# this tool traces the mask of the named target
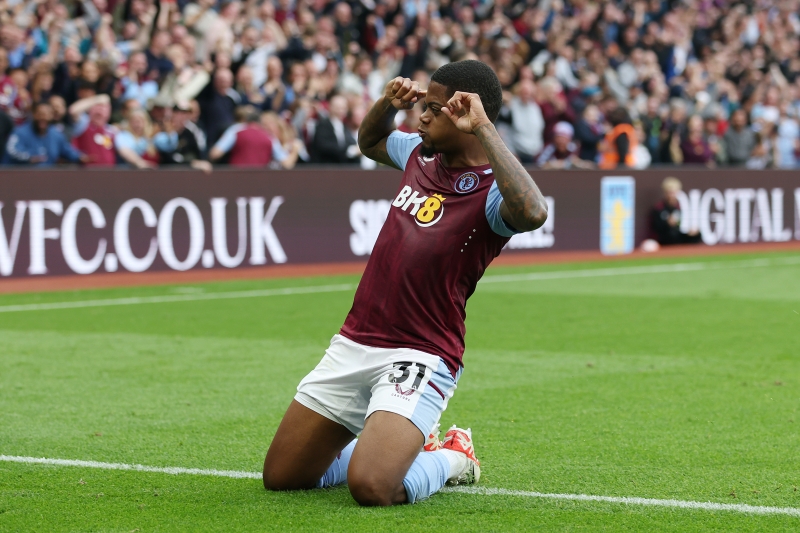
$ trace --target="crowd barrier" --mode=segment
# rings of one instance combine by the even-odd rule
[[[256,265],[346,262],[367,260],[389,209],[414,209],[399,188],[400,172],[385,170],[308,169],[288,171],[227,170],[207,175],[190,171],[63,170],[57,171],[3,170],[0,174],[0,279],[120,271],[134,272],[203,269],[231,269]],[[548,222],[537,231],[513,237],[502,254],[537,251],[600,250],[606,254],[629,254],[649,233],[649,211],[661,196],[660,185],[665,176],[676,176],[685,186],[680,196],[683,230],[698,229],[706,246],[745,242],[800,240],[800,173],[785,171],[709,170],[663,170],[606,172],[590,171],[531,171],[549,204]]]

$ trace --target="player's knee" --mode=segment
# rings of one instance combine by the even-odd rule
[[[353,476],[349,474],[348,481],[348,485],[351,495],[358,504],[362,506],[389,506],[395,504],[395,493],[394,489],[375,477],[368,474],[364,475],[357,475]]]
[[[310,480],[303,476],[296,473],[288,472],[283,469],[277,468],[265,461],[262,477],[264,488],[269,491],[277,491],[304,490],[314,488],[317,480]]]
[[[359,480],[355,483],[348,481],[349,490],[352,496],[357,503],[362,506],[389,506],[393,504],[391,493],[384,488],[375,483],[366,480],[362,481]]]
[[[264,488],[268,491],[288,490],[285,481],[275,472],[265,464],[262,477]]]

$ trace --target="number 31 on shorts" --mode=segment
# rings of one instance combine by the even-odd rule
[[[394,364],[394,373],[388,374],[388,382],[396,384],[403,384],[411,377],[412,373],[415,374],[414,379],[411,385],[411,389],[418,390],[420,386],[427,383],[430,378],[431,373],[427,366],[423,364],[414,362],[398,362]]]

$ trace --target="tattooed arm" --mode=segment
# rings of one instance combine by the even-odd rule
[[[456,92],[442,111],[449,117],[461,131],[475,134],[479,139],[490,162],[498,188],[503,198],[500,208],[501,217],[517,231],[524,232],[535,230],[543,225],[547,217],[547,206],[543,196],[532,178],[503,142],[494,126],[487,116],[478,95],[469,93]]]
[[[397,77],[387,84],[384,95],[374,103],[360,125],[358,136],[358,144],[362,154],[373,160],[386,165],[398,168],[389,156],[386,145],[388,136],[394,131],[394,118],[399,109],[410,109],[419,100],[424,99],[426,92],[420,90],[417,82],[413,82],[407,78]]]

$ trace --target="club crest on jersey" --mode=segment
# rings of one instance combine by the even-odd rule
[[[447,199],[439,194],[434,194],[430,197],[422,195],[417,191],[406,185],[401,190],[392,205],[399,208],[413,216],[416,223],[421,227],[428,227],[434,225],[442,218],[444,210],[443,202]]]
[[[464,194],[472,191],[478,186],[479,182],[479,177],[476,173],[472,172],[468,172],[461,175],[456,181],[454,187],[455,191],[459,193]]]

